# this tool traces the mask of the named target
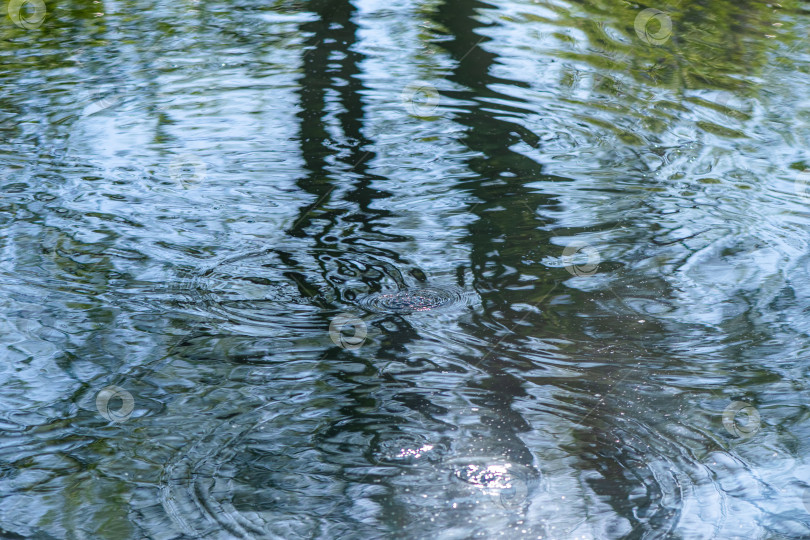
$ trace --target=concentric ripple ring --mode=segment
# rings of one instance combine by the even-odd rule
[[[377,312],[401,314],[426,311],[447,307],[465,301],[465,296],[463,292],[454,288],[423,287],[405,289],[392,293],[379,293],[371,295],[361,300],[360,305],[366,309]]]

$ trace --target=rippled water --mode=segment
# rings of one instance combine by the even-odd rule
[[[0,537],[49,539],[323,538],[810,539],[810,66],[810,10],[806,3],[677,2],[645,5],[593,1],[285,2],[210,1],[61,3],[11,0],[0,28],[2,43],[0,262]]]

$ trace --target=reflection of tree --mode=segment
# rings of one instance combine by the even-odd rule
[[[779,41],[785,41],[793,48],[810,46],[805,36],[796,36],[787,21],[782,25],[779,8],[760,3],[738,4],[725,0],[706,3],[672,1],[655,5],[633,5],[611,1],[593,0],[567,9],[560,6],[556,20],[527,14],[527,19],[560,27],[561,31],[554,34],[562,42],[551,55],[568,61],[560,70],[559,81],[562,99],[594,111],[582,118],[599,130],[612,131],[612,139],[636,146],[644,144],[645,139],[662,134],[679,112],[698,104],[698,115],[707,109],[718,111],[735,123],[749,119],[747,98],[762,95],[762,86],[771,84],[777,65],[771,57]],[[741,137],[744,133],[721,122],[698,121],[701,130],[727,137]],[[582,32],[586,38],[582,44],[568,35],[571,28]],[[651,35],[662,39],[648,39]]]
[[[492,88],[499,84],[519,86],[520,82],[492,76],[491,72],[499,58],[484,47],[488,40],[478,32],[487,25],[477,20],[476,10],[493,7],[483,2],[462,0],[446,0],[434,15],[435,22],[447,29],[453,38],[441,43],[457,64],[448,78],[467,90],[447,93],[470,104],[465,110],[456,113],[453,120],[464,127],[463,144],[480,155],[468,159],[466,165],[474,174],[474,179],[465,184],[479,202],[468,210],[478,218],[471,226],[467,240],[471,247],[471,265],[476,287],[489,314],[496,314],[497,322],[481,320],[467,330],[488,343],[478,358],[465,358],[467,362],[488,373],[488,377],[464,388],[469,400],[482,408],[481,422],[494,442],[491,450],[527,467],[534,467],[533,454],[524,444],[518,434],[535,428],[514,407],[515,400],[525,396],[522,381],[503,368],[527,365],[515,350],[516,337],[547,321],[532,309],[523,313],[515,309],[516,304],[540,304],[556,286],[553,275],[527,263],[527,258],[538,260],[549,244],[550,234],[540,228],[546,225],[537,214],[538,209],[551,207],[555,204],[547,195],[538,193],[526,184],[544,179],[552,181],[553,177],[544,174],[540,163],[512,148],[519,145],[537,148],[539,143],[537,136],[520,123],[490,112],[490,100],[516,101]],[[523,269],[537,277],[532,285],[524,279]]]
[[[375,200],[389,198],[387,191],[370,187],[372,183],[383,179],[369,172],[368,164],[376,157],[371,148],[372,142],[364,134],[364,106],[361,98],[363,87],[359,77],[363,55],[355,50],[357,25],[354,21],[357,9],[349,2],[318,1],[308,5],[318,18],[300,25],[301,34],[307,35],[302,62],[303,74],[298,92],[300,96],[300,142],[307,173],[296,183],[302,190],[313,195],[313,202],[302,208],[288,230],[289,235],[300,238],[311,238],[318,251],[331,250],[336,255],[356,251],[354,234],[345,234],[346,229],[375,233],[395,242],[401,241],[400,237],[377,226],[378,222],[390,214],[387,210],[371,208]],[[393,261],[398,260],[397,250],[384,248],[378,243],[375,247],[365,246],[361,254]],[[342,198],[340,209],[324,209],[337,197]],[[316,222],[324,225],[320,232],[304,232]],[[331,123],[339,125],[339,135],[329,132],[326,126]],[[338,95],[338,104],[327,102],[327,92]],[[393,279],[399,283],[399,276],[392,274]]]
[[[475,197],[482,201],[469,210],[479,218],[470,226],[471,262],[477,288],[489,313],[504,325],[493,332],[486,320],[469,331],[487,340],[494,351],[486,353],[483,359],[468,359],[491,375],[487,380],[467,388],[475,404],[486,407],[502,420],[498,433],[505,442],[520,440],[516,433],[545,429],[533,418],[515,411],[515,401],[523,395],[523,381],[514,375],[514,370],[538,371],[543,367],[524,357],[526,338],[535,340],[544,336],[585,341],[582,337],[617,330],[597,327],[598,318],[580,317],[583,312],[591,313],[592,295],[573,289],[560,287],[559,296],[571,296],[570,303],[551,307],[551,302],[539,301],[554,288],[554,281],[568,278],[542,266],[539,261],[545,257],[559,257],[564,249],[550,242],[555,234],[575,236],[585,231],[574,228],[552,234],[537,214],[538,209],[551,210],[558,206],[555,198],[528,187],[527,183],[545,180],[552,187],[554,181],[572,182],[568,179],[544,174],[541,165],[529,157],[512,149],[520,143],[538,149],[538,137],[520,123],[489,112],[494,98],[515,103],[514,97],[497,94],[497,84],[520,85],[517,81],[499,79],[490,74],[498,59],[478,33],[485,25],[477,20],[476,10],[491,8],[487,3],[447,0],[435,14],[436,22],[448,29],[453,39],[441,42],[458,64],[449,79],[471,90],[448,94],[472,104],[454,116],[454,121],[466,127],[463,143],[483,156],[469,159],[466,164],[476,175],[476,180],[467,183]],[[570,422],[578,447],[567,449],[572,455],[587,452],[594,426],[601,426],[606,418],[619,417],[614,399],[603,402],[591,397],[609,394],[634,372],[628,368],[598,364],[588,371],[582,358],[598,357],[603,351],[582,349],[571,363],[570,369],[586,371],[582,379],[560,381],[558,389],[561,397],[573,392],[574,398],[559,397],[559,408],[566,411],[583,411],[582,415],[570,414]],[[633,516],[632,493],[642,482],[655,480],[611,476],[614,471],[621,470],[629,459],[609,447],[579,465],[584,470],[605,471],[598,490],[619,516]],[[556,320],[551,311],[578,315]],[[517,307],[535,303],[537,310],[520,311]],[[614,359],[619,364],[630,361],[633,353]],[[600,29],[598,23],[584,21],[595,33]],[[601,445],[615,442],[604,437]],[[532,283],[525,276],[536,277]]]
[[[355,219],[366,228],[371,227],[369,221],[386,213],[368,208],[374,199],[388,197],[387,193],[369,188],[369,184],[377,178],[369,177],[367,164],[374,156],[368,149],[370,142],[363,134],[363,104],[361,98],[362,85],[358,77],[362,55],[351,48],[355,41],[356,24],[352,19],[356,9],[350,2],[317,1],[310,4],[309,8],[317,14],[318,19],[301,25],[301,32],[309,35],[305,43],[307,50],[303,58],[303,74],[300,91],[302,110],[298,115],[301,120],[301,139],[302,153],[309,174],[298,182],[300,187],[316,196],[315,203],[303,209],[290,234],[296,235],[311,222],[313,217],[326,215],[332,222],[346,211],[328,212],[322,210],[336,186],[335,182],[349,177],[357,178],[354,189],[347,198],[358,205],[365,219]],[[333,141],[325,127],[329,116],[333,116],[342,130],[343,140]],[[326,101],[326,90],[331,90],[340,96],[341,111],[331,111]],[[335,164],[345,174],[335,174]],[[335,51],[340,52],[340,60],[334,60]]]
[[[359,263],[372,275],[374,265],[378,266],[378,276],[387,275],[401,285],[399,255],[394,248],[387,248],[384,239],[394,243],[403,239],[387,230],[383,221],[391,212],[371,207],[376,200],[389,197],[389,192],[371,187],[372,183],[383,179],[370,172],[368,164],[375,158],[371,141],[364,135],[365,117],[360,66],[365,57],[357,51],[357,9],[350,0],[319,0],[307,6],[318,17],[300,25],[300,33],[307,35],[299,88],[300,106],[300,142],[306,173],[297,183],[300,188],[313,196],[313,202],[300,209],[288,232],[316,256],[324,278],[343,294],[347,293],[324,262],[326,255],[339,264]],[[361,440],[373,441],[375,437],[392,433],[409,424],[408,415],[389,412],[386,408],[400,401],[418,411],[425,398],[408,400],[402,397],[403,386],[387,376],[370,384],[357,383],[356,373],[346,372],[338,367],[329,372],[342,386],[343,405],[333,421],[326,421],[315,436],[315,445],[327,455],[333,453],[332,448],[350,449],[356,459],[370,450],[357,444]],[[365,375],[376,375],[378,366],[374,363],[401,360],[404,344],[419,338],[404,319],[393,317],[386,323],[397,340],[388,340],[371,355],[352,356],[351,362],[365,364]],[[349,522],[352,500],[337,498],[334,511],[320,518]],[[360,475],[350,482],[360,485],[378,480],[377,476]],[[339,364],[344,351],[331,346],[329,352]],[[380,278],[369,277],[367,284],[372,288],[379,287]],[[337,458],[332,464],[341,468],[351,461]],[[407,515],[407,508],[392,508],[391,513]],[[358,272],[358,268],[345,268],[346,272]],[[328,328],[329,320],[325,318],[323,327]],[[338,476],[351,476],[347,471]]]
[[[488,41],[475,32],[485,25],[475,20],[476,9],[491,7],[486,3],[449,0],[444,3],[435,16],[437,23],[447,28],[455,38],[442,43],[458,64],[449,79],[471,90],[448,94],[472,103],[466,110],[458,113],[453,120],[465,127],[463,141],[466,146],[483,155],[468,160],[467,165],[475,174],[476,180],[468,182],[472,194],[482,201],[470,210],[479,218],[470,228],[468,240],[472,246],[472,266],[477,288],[482,294],[486,306],[493,310],[510,310],[513,303],[529,303],[543,297],[553,285],[553,279],[539,275],[533,291],[527,291],[519,273],[509,270],[524,267],[527,256],[536,260],[549,242],[550,234],[538,230],[544,223],[537,214],[538,208],[554,207],[554,202],[549,197],[527,187],[526,183],[555,178],[543,174],[541,165],[529,157],[512,149],[518,143],[537,149],[538,137],[520,123],[507,120],[488,111],[487,99],[515,100],[490,88],[495,85],[520,83],[495,77],[489,74],[498,57],[481,46]]]
[[[773,25],[777,17],[777,11],[763,3],[737,3],[730,0],[715,0],[707,3],[671,1],[653,5],[633,5],[621,2],[594,0],[576,5],[581,11],[559,10],[560,18],[555,21],[544,20],[565,28],[577,28],[587,36],[590,50],[586,53],[562,53],[563,57],[588,63],[598,70],[614,70],[626,72],[639,82],[681,89],[710,87],[731,89],[739,87],[739,75],[754,75],[766,65],[768,40],[762,38],[767,34],[775,34],[779,31]],[[666,35],[659,18],[653,18],[644,23],[644,10],[656,10],[662,13],[662,17],[671,22],[671,35],[659,43],[646,43],[637,30],[640,25],[653,34]],[[618,34],[622,39],[613,39]]]

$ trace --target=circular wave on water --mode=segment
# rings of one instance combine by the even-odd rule
[[[361,299],[360,306],[370,311],[384,313],[407,314],[407,313],[429,311],[467,302],[467,296],[464,292],[453,287],[432,287],[418,287],[405,289],[392,293],[377,293]]]
[[[244,323],[276,323],[283,310],[285,316],[294,318],[298,315],[314,312],[334,299],[335,294],[323,280],[309,272],[297,271],[296,266],[274,249],[261,252],[242,255],[223,260],[194,278],[191,286],[205,308],[229,320]]]
[[[257,252],[250,252],[223,259],[192,278],[187,286],[192,292],[192,300],[206,311],[242,327],[253,326],[264,328],[320,328],[324,321],[313,315],[335,309],[338,304],[354,303],[356,298],[368,296],[370,291],[380,287],[402,286],[402,278],[398,268],[390,261],[361,253],[345,253],[332,250],[301,250],[273,248]],[[435,304],[449,303],[456,295],[450,295],[437,289],[425,289],[421,296],[422,305],[418,309],[429,309]]]
[[[334,496],[335,490],[340,491],[340,482],[334,479],[335,468],[323,462],[310,450],[306,450],[306,437],[302,437],[287,415],[279,412],[276,407],[263,407],[228,420],[175,455],[165,466],[161,481],[160,505],[175,527],[190,537],[259,539],[264,538],[314,538],[335,527],[327,536],[339,537],[355,524],[333,525],[346,517],[339,506],[342,499]]]
[[[510,510],[517,510],[529,504],[530,497],[538,485],[540,480],[538,472],[527,466],[509,462],[491,461],[481,459],[473,460],[457,461],[451,465],[453,478],[476,488],[498,505]]]
[[[422,461],[437,462],[441,460],[447,449],[443,443],[431,440],[423,435],[407,433],[393,435],[381,436],[374,442],[372,454],[375,461],[384,464],[414,464]]]

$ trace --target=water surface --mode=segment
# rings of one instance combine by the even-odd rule
[[[810,45],[810,11],[806,3],[672,2],[645,6],[612,1],[423,1],[157,1],[28,2],[1,23],[4,95],[0,101],[0,358],[0,534],[5,538],[72,539],[308,538],[797,539],[810,537],[810,237]]]

